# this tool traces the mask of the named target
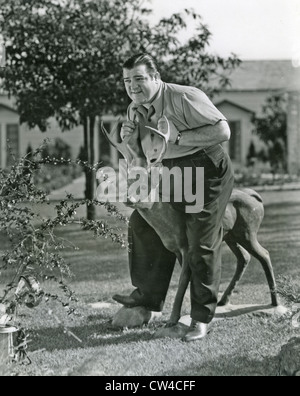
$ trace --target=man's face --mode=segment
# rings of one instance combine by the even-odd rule
[[[160,80],[158,76],[150,76],[145,65],[140,65],[130,69],[123,69],[123,75],[125,86],[127,93],[132,100],[135,104],[140,105],[150,103],[158,91],[160,84]]]

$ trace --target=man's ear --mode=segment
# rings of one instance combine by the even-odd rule
[[[154,80],[157,82],[159,82],[161,80],[161,76],[159,72],[156,72],[154,76]]]

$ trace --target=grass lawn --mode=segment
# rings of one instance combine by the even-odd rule
[[[80,316],[66,317],[63,309],[57,302],[43,303],[33,310],[23,308],[20,312],[22,324],[28,328],[30,336],[29,353],[33,363],[28,366],[13,365],[11,372],[19,375],[40,376],[92,375],[141,376],[190,376],[238,376],[261,375],[272,376],[278,374],[278,354],[282,345],[294,336],[299,336],[299,330],[292,327],[290,317],[271,317],[260,314],[249,314],[216,322],[213,333],[202,342],[186,344],[178,340],[153,338],[156,329],[162,326],[169,316],[179,276],[179,267],[175,271],[161,321],[144,328],[134,330],[116,331],[111,327],[111,319],[120,307],[110,297],[117,292],[128,293],[132,291],[127,264],[127,252],[108,240],[95,239],[88,233],[74,227],[62,229],[61,235],[79,247],[78,251],[71,250],[64,253],[70,262],[75,276],[71,281],[72,288],[76,291],[80,301],[76,306]],[[273,192],[266,196],[266,216],[260,232],[260,241],[270,252],[276,275],[290,275],[295,281],[299,281],[300,231],[300,191],[295,194]],[[268,289],[263,271],[258,262],[254,258],[231,301],[235,304],[268,304],[270,300]],[[224,291],[233,274],[235,264],[233,256],[224,245],[223,264],[223,276],[221,290]],[[184,301],[183,314],[189,314],[190,300],[188,294]],[[81,342],[64,332],[64,325],[83,341]],[[1,239],[0,254],[5,248],[5,240]],[[101,302],[101,308],[95,308],[90,304]],[[60,319],[63,324],[58,324],[53,313]],[[40,208],[47,215],[50,208]],[[4,281],[2,273],[0,281]]]

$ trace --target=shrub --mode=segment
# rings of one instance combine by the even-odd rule
[[[64,165],[53,165],[49,164],[43,166],[34,176],[34,182],[37,187],[42,189],[48,194],[52,191],[63,187],[71,183],[75,179],[81,176],[82,172],[82,168],[76,164]]]
[[[81,166],[74,163],[69,163],[65,164],[65,161],[61,161],[61,159],[66,159],[71,158],[71,147],[60,138],[56,138],[54,144],[43,145],[41,156],[46,163],[48,158],[56,159],[60,159],[47,164],[37,169],[34,175],[34,183],[38,188],[42,189],[48,194],[52,191],[63,187],[69,184],[81,175],[83,171]],[[28,146],[27,151],[27,159],[30,160],[33,152],[31,146]],[[79,159],[83,161],[83,158]]]
[[[240,167],[235,170],[235,181],[237,186],[242,187],[268,186],[281,186],[286,183],[299,182],[299,177],[296,175],[292,175],[281,173],[272,173],[272,170],[269,164],[263,162],[258,159],[253,159],[251,166],[245,167]]]
[[[253,116],[252,121],[254,125],[254,131],[266,145],[266,154],[271,165],[273,174],[283,170],[283,172],[287,170],[287,102],[285,94],[279,93],[281,94],[274,94],[267,98],[266,102],[262,108],[262,116]]]
[[[16,313],[17,307],[23,303],[32,308],[44,300],[54,299],[61,302],[69,314],[75,311],[71,303],[76,300],[76,296],[67,284],[67,280],[71,273],[69,265],[63,258],[61,253],[64,248],[69,247],[76,249],[72,243],[61,239],[56,236],[56,232],[60,227],[75,223],[86,230],[92,231],[95,235],[111,239],[122,246],[126,245],[123,235],[101,220],[91,221],[76,217],[76,211],[82,205],[97,205],[105,207],[109,214],[124,222],[128,222],[126,218],[117,211],[116,207],[108,203],[84,200],[77,203],[70,194],[57,204],[55,216],[51,218],[42,218],[34,209],[34,205],[50,204],[47,200],[47,194],[35,185],[35,176],[45,164],[55,166],[59,163],[65,166],[75,164],[70,160],[42,158],[42,154],[45,150],[45,143],[42,147],[20,159],[10,170],[0,170],[0,231],[7,236],[8,245],[2,257],[2,265],[0,265],[0,275],[8,279],[3,295],[0,299],[0,305],[4,306],[8,314]],[[58,288],[55,294],[45,293],[39,283],[46,280],[54,281]],[[97,165],[91,166],[78,160],[74,163],[94,170]]]
[[[300,304],[300,287],[299,280],[295,279],[290,276],[280,276],[277,280],[277,288],[278,294],[282,296],[288,304]]]

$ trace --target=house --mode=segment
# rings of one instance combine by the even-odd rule
[[[289,169],[291,173],[298,173],[300,170],[300,155],[295,165],[295,154],[291,153],[291,149],[300,148],[300,123],[298,119],[298,127],[290,125],[295,123],[292,119],[290,100],[293,91],[295,91],[294,96],[300,93],[300,68],[294,68],[292,61],[287,60],[279,61],[244,61],[239,68],[232,73],[230,87],[219,95],[215,100],[215,104],[228,119],[231,126],[232,134],[231,141],[227,144],[228,152],[236,165],[245,165],[247,161],[251,141],[258,152],[264,145],[253,132],[253,125],[251,122],[252,114],[261,115],[263,106],[266,102],[267,98],[276,93],[283,93],[287,95],[289,103],[288,107],[289,143],[288,157],[289,159]],[[294,110],[300,118],[300,108],[298,104],[298,108]],[[292,136],[298,136],[298,143],[294,144],[296,138]],[[290,165],[292,161],[294,165]]]
[[[296,174],[300,172],[300,68],[294,67],[292,61],[288,60],[266,60],[262,61],[244,61],[239,68],[234,71],[230,76],[231,84],[228,88],[213,99],[216,106],[228,119],[232,133],[230,141],[224,144],[225,149],[229,154],[236,168],[242,166],[246,166],[250,147],[253,143],[257,153],[265,147],[263,142],[253,133],[254,127],[252,123],[253,114],[262,115],[262,107],[266,104],[266,100],[272,95],[278,93],[283,93],[287,95],[288,99],[288,153],[289,171]],[[118,158],[113,148],[101,138],[100,151],[103,156],[113,155],[114,161]],[[112,126],[115,120],[107,118],[106,123],[107,130]]]
[[[14,100],[9,98],[6,94],[0,91],[0,168],[4,168],[10,166],[13,161],[13,157],[20,157],[27,153],[28,148],[35,149],[42,145],[45,139],[49,139],[53,143],[58,137],[70,146],[73,160],[78,158],[81,149],[84,145],[84,140],[83,127],[79,126],[68,131],[62,132],[57,122],[54,118],[48,120],[49,125],[46,132],[41,132],[38,127],[31,129],[25,124],[20,124],[18,112],[16,110]],[[98,119],[95,128],[95,158],[102,162],[107,163],[118,164],[119,154],[107,141],[100,130],[100,122]],[[116,119],[114,116],[104,116],[103,119],[106,127],[109,128],[116,123]]]
[[[31,129],[25,124],[20,124],[18,112],[16,111],[13,99],[9,99],[6,94],[0,92],[0,168],[4,168],[10,165],[13,161],[13,156],[18,157],[25,155],[29,147],[35,149],[41,145],[45,139],[55,140],[57,138],[63,139],[71,148],[73,159],[77,158],[81,148],[83,145],[83,134],[82,127],[77,127],[70,131],[64,132],[61,131],[55,119],[49,119],[49,127],[45,133],[43,133],[37,128]]]
[[[291,173],[300,173],[300,68],[293,67],[292,61],[274,61],[244,61],[240,67],[232,73],[230,87],[214,98],[214,103],[227,118],[230,124],[232,132],[231,140],[224,145],[235,165],[239,167],[246,164],[250,146],[252,142],[258,152],[264,145],[254,133],[251,121],[253,114],[260,114],[267,98],[272,94],[281,92],[286,94],[288,98],[288,132],[289,136],[288,149],[289,169]],[[71,148],[73,159],[77,157],[83,144],[83,128],[79,127],[67,132],[62,132],[54,119],[50,120],[47,132],[43,133],[37,128],[31,130],[25,125],[20,125],[18,115],[15,109],[13,101],[0,92],[0,166],[5,167],[10,164],[11,159],[7,151],[7,138],[12,151],[17,155],[24,155],[29,147],[36,148],[47,138],[54,139],[58,137],[62,138]],[[100,119],[95,125],[95,157],[105,163],[117,165],[119,156],[115,149],[106,141],[100,130]],[[118,120],[112,116],[104,116],[103,120],[105,127],[109,130]]]

